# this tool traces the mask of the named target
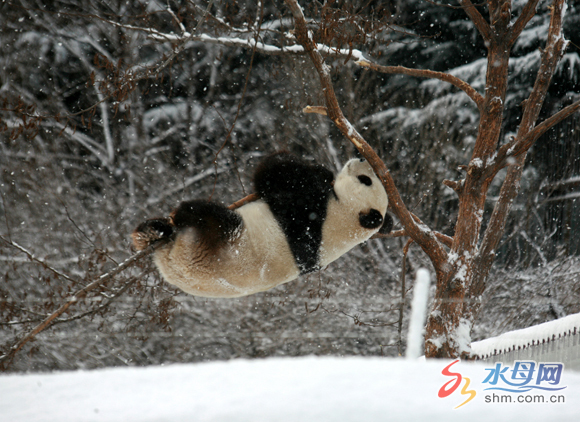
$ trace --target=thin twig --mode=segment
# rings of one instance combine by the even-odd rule
[[[121,288],[114,292],[114,295],[108,296],[106,302],[95,308],[75,316],[69,318],[63,319],[57,319],[53,321],[52,326],[57,325],[55,324],[65,323],[77,320],[96,313],[106,308],[123,294],[130,287],[138,280],[140,280],[143,276],[147,275],[150,271],[145,271],[137,276],[136,276],[129,279]]]
[[[370,239],[394,238],[408,236],[410,235],[403,229],[394,231],[387,234],[380,233],[378,232],[373,235]],[[453,237],[448,236],[439,232],[433,232],[440,242],[446,246],[451,248],[453,241]]]
[[[85,297],[91,291],[101,286],[113,277],[150,254],[156,249],[166,243],[167,241],[161,240],[143,250],[138,252],[120,264],[112,270],[106,273],[76,292],[54,312],[46,318],[15,344],[10,349],[6,354],[0,357],[0,370],[5,370],[7,365],[22,348],[25,344],[34,339],[36,335],[52,325],[57,318],[69,309],[69,307]]]
[[[79,281],[60,271],[51,266],[45,261],[39,258],[35,257],[33,253],[17,243],[6,238],[2,235],[0,235],[0,239],[2,240],[10,246],[22,252],[27,255],[30,260],[39,264],[53,273],[58,276],[69,281],[75,285],[79,285]]]
[[[235,202],[228,207],[229,208],[227,209],[234,210],[248,203],[258,200],[259,198],[258,194],[254,193],[250,194],[243,198]]]

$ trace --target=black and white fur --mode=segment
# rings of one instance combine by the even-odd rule
[[[360,243],[365,241],[378,231],[390,231],[393,219],[386,213],[388,200],[385,190],[368,163],[361,159],[350,159],[334,180],[333,173],[320,165],[309,164],[288,153],[277,153],[266,158],[258,167],[254,176],[254,186],[260,198],[233,211],[219,204],[201,200],[183,202],[173,213],[171,219],[149,220],[139,226],[133,234],[133,243],[139,251],[160,238],[170,238],[169,242],[155,251],[155,263],[166,281],[195,296],[214,297],[237,297],[264,291],[326,266]]]

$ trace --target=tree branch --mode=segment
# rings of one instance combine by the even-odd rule
[[[513,45],[524,29],[527,24],[536,13],[537,4],[539,3],[539,0],[529,0],[523,8],[520,15],[512,27],[510,37],[509,44]]]
[[[291,11],[295,21],[295,34],[298,41],[308,53],[314,65],[319,76],[325,98],[328,116],[345,136],[354,144],[357,149],[368,161],[383,184],[388,195],[391,208],[407,232],[431,259],[437,272],[441,273],[447,261],[447,253],[443,248],[430,228],[419,220],[416,222],[402,200],[390,173],[383,162],[371,147],[343,115],[335,95],[330,75],[330,70],[324,61],[310,33],[307,28],[305,19],[302,9],[296,0],[286,0],[287,5]]]
[[[482,95],[477,92],[471,85],[457,77],[447,73],[434,71],[425,69],[414,69],[401,66],[383,66],[372,63],[366,60],[361,60],[354,62],[362,67],[371,69],[382,73],[391,74],[403,74],[416,77],[438,79],[442,81],[450,83],[463,91],[474,101],[480,111],[481,111],[484,103],[484,99]]]
[[[302,109],[303,113],[309,114],[317,114],[326,116],[328,115],[326,107],[320,106],[307,106]]]
[[[555,114],[545,120],[540,124],[536,126],[521,139],[516,138],[508,143],[504,144],[498,151],[497,161],[498,171],[507,165],[507,158],[511,157],[515,157],[527,152],[536,141],[541,136],[552,127],[561,122],[571,115],[580,110],[580,100],[567,106]]]
[[[505,167],[507,158],[526,153],[541,134],[545,133],[548,129],[573,113],[578,109],[578,102],[569,106],[547,119],[534,129],[546,96],[553,75],[560,60],[563,55],[568,43],[564,38],[562,32],[563,10],[565,0],[554,0],[551,15],[546,46],[543,52],[540,65],[532,92],[526,101],[526,105],[516,137],[511,141],[505,144],[499,149],[493,166],[489,170],[489,176],[493,177],[501,168]]]
[[[119,23],[108,19],[106,22],[116,27],[134,31],[146,33],[150,39],[163,42],[179,43],[179,45],[184,45],[189,42],[199,42],[218,45],[251,49],[262,54],[278,56],[281,55],[305,55],[307,52],[302,45],[277,46],[258,41],[254,38],[246,38],[223,36],[217,37],[207,34],[202,34],[196,35],[193,33],[185,32],[181,34],[165,33],[151,28],[147,28]],[[363,53],[357,49],[348,49],[331,47],[324,44],[316,44],[316,47],[322,55],[355,60],[360,60],[364,59]]]
[[[371,237],[371,239],[392,238],[407,236],[409,236],[405,230],[398,230],[387,234],[377,233]],[[439,232],[433,232],[437,239],[447,247],[451,248],[453,242],[453,238],[449,236],[443,234]]]
[[[459,0],[459,3],[463,6],[466,13],[473,22],[485,41],[489,41],[491,38],[491,29],[489,24],[483,17],[472,3],[470,0]]]
[[[2,240],[14,248],[19,250],[27,255],[30,260],[35,262],[52,272],[57,276],[64,279],[69,281],[74,284],[79,284],[78,281],[68,275],[57,270],[51,266],[43,260],[38,258],[34,256],[34,254],[15,242],[6,238],[2,235],[0,235],[0,239]]]
[[[254,193],[250,194],[243,198],[235,202],[229,206],[228,205],[228,209],[233,210],[239,208],[248,203],[258,200],[259,198],[258,194]]]

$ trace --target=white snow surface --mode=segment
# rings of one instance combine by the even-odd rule
[[[500,352],[505,352],[516,349],[519,347],[526,347],[530,346],[567,335],[580,333],[580,313],[578,313],[558,319],[527,328],[504,333],[499,336],[472,343],[472,352],[481,357],[490,356]]]
[[[446,398],[438,398],[438,390],[450,379],[440,373],[451,361],[444,360],[414,361],[390,358],[332,357],[306,357],[302,358],[273,358],[262,360],[235,360],[196,364],[179,364],[163,366],[113,368],[100,370],[0,376],[0,420],[14,422],[61,422],[108,421],[130,422],[169,421],[248,421],[257,422],[314,421],[318,422],[335,421],[467,421],[512,420],[535,421],[577,421],[580,413],[580,373],[564,371],[561,384],[565,385],[565,404],[486,403],[483,381],[487,373],[483,364],[459,362],[453,366],[453,370],[471,378],[470,387],[477,392],[473,400],[457,410],[453,409],[465,400],[458,390]]]

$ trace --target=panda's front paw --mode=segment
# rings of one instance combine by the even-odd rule
[[[393,218],[387,213],[386,212],[384,219],[384,221],[380,229],[379,228],[379,233],[384,234],[389,234],[392,230],[394,223]]]
[[[375,229],[380,227],[383,223],[383,219],[382,215],[379,211],[375,209],[371,209],[368,213],[360,212],[359,215],[359,220],[360,224],[363,228],[370,229]]]

